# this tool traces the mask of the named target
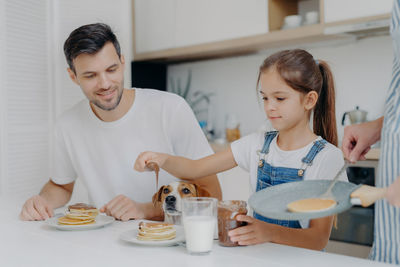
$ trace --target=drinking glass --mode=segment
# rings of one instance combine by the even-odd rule
[[[186,247],[189,254],[200,255],[210,254],[213,246],[213,240],[217,222],[217,199],[204,197],[194,197],[192,198],[184,198],[182,201],[182,216],[184,229],[186,240]]]

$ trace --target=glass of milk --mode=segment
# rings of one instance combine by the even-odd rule
[[[194,197],[192,198],[186,198],[182,199],[182,218],[186,240],[186,246],[188,253],[196,255],[204,255],[210,253],[212,249],[215,230],[217,223],[217,199],[204,197]]]

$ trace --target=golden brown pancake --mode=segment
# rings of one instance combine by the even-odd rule
[[[76,215],[80,214],[84,214],[92,216],[97,216],[99,212],[97,208],[84,203],[78,203],[68,206],[68,211],[72,214],[76,214]]]
[[[287,209],[292,212],[314,212],[327,210],[336,206],[336,201],[332,199],[313,198],[309,198],[307,199],[303,199],[292,202],[287,205]]]
[[[140,222],[139,225],[139,229],[137,237],[138,240],[149,241],[157,241],[168,240],[172,239],[176,237],[176,231],[173,225],[174,224],[162,223],[156,223]]]
[[[75,219],[69,218],[65,216],[58,218],[58,224],[65,225],[83,225],[95,223],[95,220],[93,219],[85,219],[87,220]]]

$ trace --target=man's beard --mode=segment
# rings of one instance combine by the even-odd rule
[[[110,107],[102,104],[100,101],[96,100],[91,101],[92,103],[93,104],[99,108],[105,111],[110,111],[115,109],[119,104],[122,98],[123,91],[124,91],[122,87],[120,92],[117,92],[120,94],[117,96],[117,100],[114,105]]]

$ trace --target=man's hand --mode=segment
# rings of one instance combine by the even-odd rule
[[[20,215],[20,219],[25,221],[44,220],[49,218],[53,216],[54,215],[53,210],[53,209],[48,203],[45,198],[39,195],[36,195],[27,200],[24,205],[21,211]]]
[[[119,195],[113,199],[108,203],[101,208],[100,211],[105,213],[109,216],[112,216],[117,219],[123,221],[127,221],[131,219],[145,219],[145,207],[143,203],[138,203],[134,201],[123,195]]]
[[[383,122],[383,117],[382,117],[374,121],[353,125],[347,126],[344,130],[344,134],[342,144],[342,150],[345,156],[349,161],[353,163],[359,160],[365,160],[365,154],[369,151],[371,146],[379,140]]]
[[[398,177],[393,184],[391,184],[388,188],[386,197],[389,203],[394,206],[400,207],[400,177]]]

